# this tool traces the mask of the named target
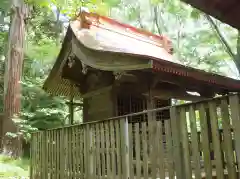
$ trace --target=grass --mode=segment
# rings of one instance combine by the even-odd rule
[[[16,160],[9,157],[8,156],[0,155],[0,179],[12,179],[10,178],[19,179],[27,179],[29,175],[29,160],[27,159],[16,159]]]

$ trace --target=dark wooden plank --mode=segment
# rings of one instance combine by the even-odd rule
[[[106,163],[105,152],[106,154],[105,149],[105,143],[106,139],[105,141],[104,130],[104,125],[103,123],[100,124],[101,126],[100,125],[101,129],[101,141],[100,139],[101,143],[101,147],[102,159],[102,163],[101,161],[102,165],[102,175],[105,179],[106,173]]]
[[[106,139],[105,137],[106,143],[106,158],[107,174],[107,178],[108,178],[110,179],[112,174],[111,173],[110,157],[110,145],[109,134],[110,130],[109,126],[109,122],[107,121],[108,122],[104,122],[105,129],[105,133]]]
[[[218,124],[217,111],[217,107],[215,102],[210,102],[208,103],[209,109],[210,117],[212,133],[213,145],[215,157],[216,165],[216,174],[218,179],[224,179],[224,171],[222,158],[222,154],[220,140]]]
[[[116,157],[115,153],[116,149],[115,140],[116,142],[115,133],[115,129],[114,131],[115,127],[114,122],[112,119],[110,122],[110,126],[111,134],[110,132],[111,136],[110,134],[111,142],[111,161],[112,167],[111,165],[112,171],[112,178],[116,178],[117,174],[116,176]]]
[[[132,123],[129,123],[128,126],[129,143],[129,176],[130,178],[134,178],[134,173],[133,158],[133,134],[132,125],[133,127]]]
[[[240,110],[239,99],[238,95],[234,95],[229,97],[229,102],[231,111],[232,125],[234,133],[235,150],[236,154],[237,162],[239,168],[240,166],[240,134]],[[238,172],[238,178],[240,178],[240,172]]]
[[[196,179],[201,179],[201,172],[200,159],[200,155],[198,139],[197,127],[196,122],[196,118],[195,109],[194,109],[192,104],[189,108],[189,115],[191,131],[191,140],[193,157],[194,167],[194,174]]]
[[[147,148],[148,150],[147,139],[147,126],[146,122],[142,122],[142,138],[143,154],[143,169],[144,179],[148,179],[148,155]]]
[[[227,166],[229,178],[234,179],[236,179],[236,172],[234,160],[234,157],[232,143],[232,137],[231,130],[230,119],[229,112],[228,103],[226,99],[222,99],[221,102],[221,110],[222,124],[223,128],[224,144],[225,153]]]
[[[91,178],[93,179],[97,177],[96,175],[97,167],[97,162],[96,157],[97,159],[96,152],[96,123],[95,123],[91,125],[91,131],[92,139],[90,147],[91,147],[91,159],[92,165]]]
[[[165,160],[164,149],[163,134],[163,128],[162,121],[158,121],[157,124],[157,136],[159,136],[158,138],[158,142],[157,142],[159,147],[158,150],[158,156],[157,160],[158,158],[159,170],[159,174],[160,178],[165,178],[166,174],[165,176]]]
[[[89,145],[90,135],[89,124],[85,124],[84,129],[84,157],[85,177],[88,178],[90,177],[90,171],[89,160],[90,160],[89,158],[89,154],[90,150]]]
[[[185,171],[184,172],[185,178],[188,179],[192,178],[192,173],[191,169],[190,156],[189,143],[187,127],[186,114],[185,108],[183,107],[181,107],[179,108],[180,112],[180,123],[181,137],[183,148],[183,159]]]
[[[116,150],[117,156],[116,154],[117,166],[117,175],[118,177],[116,178],[121,179],[122,177],[121,162],[121,148],[120,139],[121,141],[120,136],[120,123],[119,125],[120,121],[119,120],[115,120],[116,132]]]
[[[81,178],[84,178],[85,172],[85,167],[84,163],[85,165],[84,158],[84,153],[85,155],[84,151],[85,153],[84,146],[84,140],[85,142],[84,135],[84,129],[85,125],[81,125],[79,130],[80,134],[80,139],[79,137],[80,143],[79,145],[80,149],[80,154],[79,152],[80,158],[80,168]]]
[[[96,167],[97,169],[96,173],[97,171],[97,176],[101,177],[101,154],[100,149],[101,151],[100,146],[100,138],[101,132],[100,127],[100,123],[97,123],[96,126]]]
[[[173,153],[172,138],[171,133],[171,129],[170,120],[165,120],[165,129],[166,141],[167,157],[167,165],[169,177],[169,179],[174,179],[175,175],[174,170]]]
[[[127,126],[128,124],[126,119],[121,119],[120,122],[120,130],[121,152],[121,160],[122,164],[121,162],[122,168],[122,176],[123,178],[127,178],[129,177],[129,173],[128,169],[129,165],[128,160],[129,159],[128,154],[128,128]]]
[[[206,179],[212,179],[212,167],[210,155],[210,149],[209,140],[208,127],[206,115],[205,107],[203,103],[202,103],[198,106],[199,110],[200,122],[201,126],[202,142],[203,151],[204,159],[204,164],[206,176]]]
[[[150,138],[149,136],[150,151],[151,167],[150,165],[151,171],[151,178],[153,179],[157,178],[157,171],[158,165],[157,167],[158,157],[157,159],[158,153],[158,140],[156,139],[159,139],[157,135],[157,122],[154,114],[153,117],[150,121],[149,119],[149,127],[150,125],[149,130],[150,128],[149,132]]]
[[[179,127],[180,121],[178,117],[176,116],[178,116],[177,112],[176,107],[172,107],[170,110],[170,115],[171,125],[173,141],[173,147],[174,165],[178,167],[175,167],[176,173],[176,178],[178,179],[182,179],[183,177],[182,153],[180,139],[180,132]]]
[[[139,123],[135,123],[135,145],[136,161],[136,177],[137,179],[141,179],[141,161],[140,157],[141,153],[140,148],[140,136]]]

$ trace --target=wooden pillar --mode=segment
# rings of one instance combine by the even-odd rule
[[[69,108],[69,124],[72,125],[73,125],[74,121],[74,106],[73,102],[74,98],[73,89],[73,85],[72,83],[70,89],[70,93]]]
[[[119,119],[120,121],[120,136],[121,154],[121,160],[122,174],[124,179],[130,179],[130,172],[129,155],[130,150],[129,147],[129,143],[128,124],[128,119],[127,117],[124,119]]]
[[[152,93],[151,89],[149,89],[149,93],[147,99],[147,110],[154,109],[155,108],[154,99],[152,95]],[[153,120],[155,116],[153,115],[157,112],[148,112],[147,117],[148,115],[148,121],[151,120]]]

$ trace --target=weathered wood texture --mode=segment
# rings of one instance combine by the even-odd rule
[[[31,156],[31,179],[39,178],[43,179],[52,178],[73,179],[80,178],[102,178],[143,179],[152,178],[187,179],[194,178],[198,179],[203,178],[217,178],[221,179],[225,178],[238,179],[239,175],[238,169],[240,158],[239,159],[240,143],[238,137],[240,133],[240,116],[239,95],[235,95],[216,99],[209,101],[187,104],[170,108],[171,120],[156,120],[152,117],[144,122],[139,121],[134,123],[130,122],[128,117],[111,120],[89,123],[58,129],[35,133],[32,135]],[[145,115],[149,114],[149,110]]]
[[[112,98],[113,94],[112,93],[112,87],[104,89],[93,91],[96,93],[89,93],[93,95],[91,95],[84,98],[84,103],[83,109],[84,115],[83,122],[89,122],[102,120],[114,116],[114,102]]]

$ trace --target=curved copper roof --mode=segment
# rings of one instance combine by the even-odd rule
[[[44,87],[49,93],[60,86],[64,89],[58,89],[56,94],[66,95],[68,92],[59,92],[64,90],[69,92],[70,91],[65,89],[70,83],[60,77],[63,64],[66,62],[66,57],[71,51],[85,64],[94,68],[105,71],[116,71],[141,70],[146,69],[155,73],[160,72],[182,78],[187,81],[190,80],[197,85],[201,84],[207,88],[212,87],[221,89],[220,91],[236,92],[240,90],[240,81],[226,77],[185,66],[172,60],[172,47],[171,42],[166,36],[158,36],[141,30],[125,24],[120,23],[112,19],[92,13],[83,12],[75,20],[70,23],[60,54],[44,86]],[[77,93],[77,89],[73,90]],[[64,85],[59,85],[64,82]]]

